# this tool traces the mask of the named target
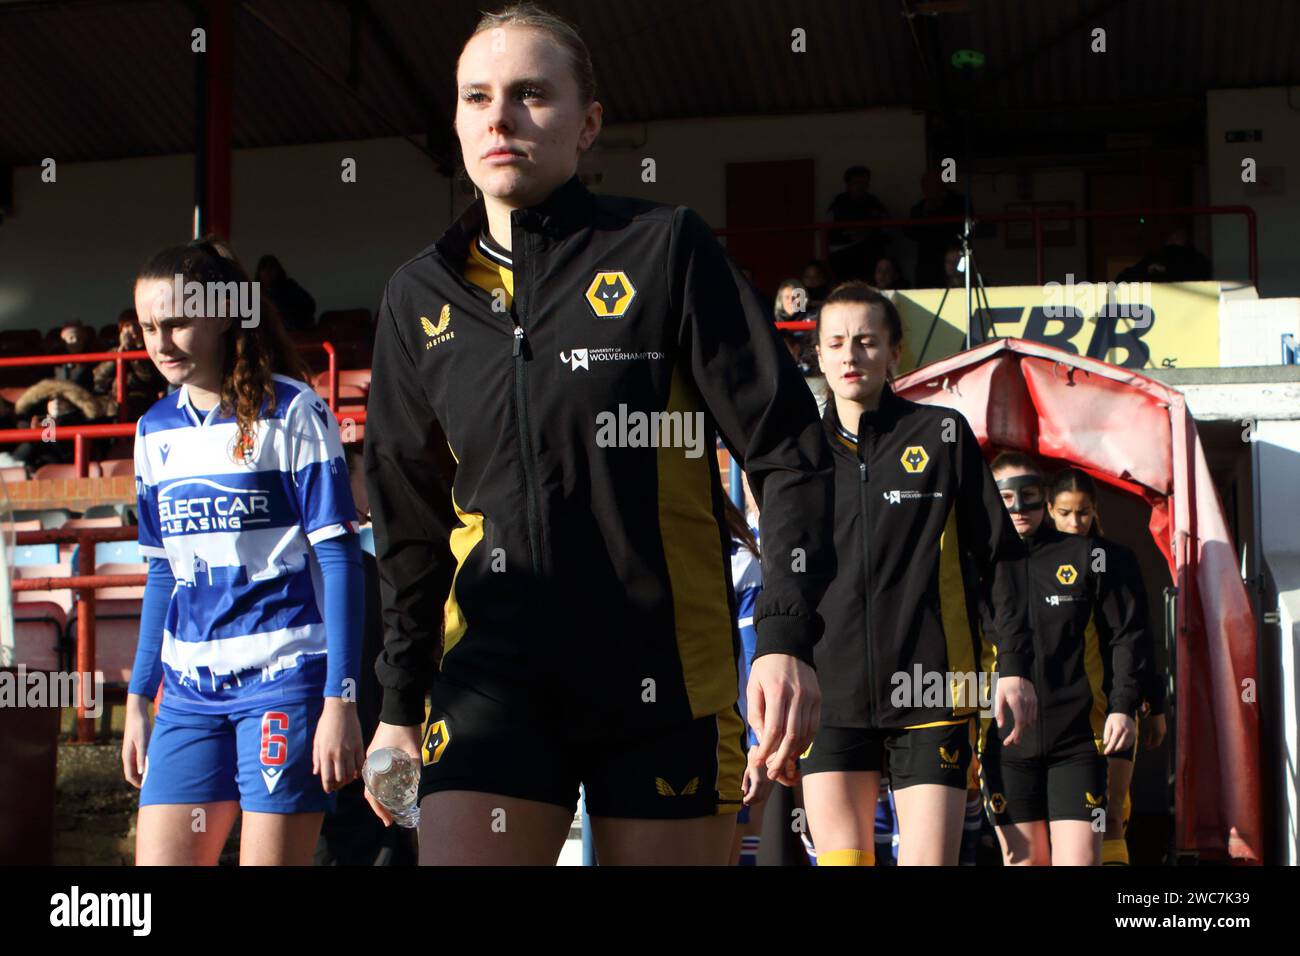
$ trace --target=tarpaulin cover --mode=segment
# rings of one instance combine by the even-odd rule
[[[1167,560],[1178,592],[1175,667],[1176,746],[1176,847],[1208,858],[1262,861],[1258,711],[1253,692],[1257,685],[1256,626],[1221,507],[1185,400],[1177,390],[1125,369],[1026,340],[1008,339],[989,343],[912,371],[894,383],[897,393],[914,401],[959,409],[986,449],[1013,449],[1070,462],[1111,485],[1142,497],[1151,506],[1150,533]]]

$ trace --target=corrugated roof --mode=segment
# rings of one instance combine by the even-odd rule
[[[923,0],[685,0],[581,2],[563,0],[549,6],[576,23],[589,44],[608,123],[702,116],[791,113],[897,105],[919,107],[972,104],[984,111],[1035,110],[1196,98],[1210,88],[1300,83],[1300,4],[1286,0],[973,0],[930,5]],[[234,141],[242,148],[434,131],[449,139],[455,57],[485,4],[395,0],[248,0],[235,13]],[[180,0],[66,0],[60,3],[0,2],[0,163],[29,164],[51,155],[67,161],[188,152],[194,143],[195,61],[190,49],[191,7]],[[987,57],[983,71],[958,73],[946,61],[953,50],[977,48]],[[354,15],[360,27],[356,83],[349,83]],[[791,53],[791,30],[806,30],[807,54]],[[1107,53],[1092,53],[1092,28],[1106,29]]]

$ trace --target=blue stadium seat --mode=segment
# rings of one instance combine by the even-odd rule
[[[53,565],[58,563],[58,544],[19,545],[15,547],[14,558],[14,566]]]
[[[138,564],[146,561],[145,557],[140,554],[138,542],[133,540],[101,542],[96,545],[95,560],[96,565],[110,563]]]

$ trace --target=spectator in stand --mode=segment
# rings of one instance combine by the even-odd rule
[[[1207,280],[1211,278],[1211,266],[1208,259],[1191,246],[1187,230],[1181,228],[1170,233],[1164,246],[1121,272],[1115,279],[1119,282],[1174,282]]]
[[[76,319],[65,324],[60,331],[60,339],[64,351],[70,354],[83,353],[91,350],[94,334],[92,329]],[[55,367],[55,379],[70,382],[90,392],[93,388],[93,367],[88,364],[67,363]]]
[[[830,260],[833,271],[840,280],[865,279],[870,275],[876,261],[884,253],[884,237],[881,230],[864,227],[832,230],[829,235]],[[845,170],[844,177],[845,191],[836,196],[829,208],[832,221],[856,221],[888,218],[889,214],[882,202],[870,192],[871,172],[866,166],[852,166]]]
[[[891,291],[906,288],[906,283],[896,260],[888,256],[883,256],[876,261],[872,285],[880,291]]]
[[[780,284],[774,303],[774,318],[776,322],[797,321],[813,319],[815,315],[809,313],[808,294],[800,281],[789,277]],[[811,373],[813,366],[809,350],[810,335],[805,331],[781,330],[782,338],[790,354],[805,375]]]
[[[831,276],[826,263],[821,260],[811,260],[803,269],[801,275],[801,283],[807,294],[806,311],[811,312],[816,310],[829,293],[831,286]]]
[[[19,423],[29,428],[49,430],[40,440],[20,444],[13,452],[14,458],[23,463],[33,472],[44,464],[73,462],[75,449],[73,441],[58,439],[58,429],[81,425],[110,422],[116,411],[116,404],[108,398],[97,396],[72,382],[57,378],[47,378],[29,387],[15,404],[15,413]],[[98,457],[95,449],[90,449],[90,458]]]
[[[316,301],[301,285],[287,275],[278,258],[272,255],[264,255],[258,262],[257,277],[262,293],[272,301],[279,311],[285,328],[291,331],[310,330],[315,324]]]
[[[960,222],[930,225],[915,225],[904,228],[904,235],[918,243],[916,266],[916,287],[921,288],[941,288],[946,285],[945,254],[949,247],[960,239],[962,228]],[[965,199],[960,193],[947,188],[938,169],[923,173],[921,180],[922,198],[910,208],[910,217],[917,218],[965,216]]]
[[[124,362],[123,370],[125,399],[121,408],[121,420],[135,422],[167,389],[167,383],[151,361],[137,359]],[[118,340],[114,352],[144,351],[143,339],[134,308],[123,312],[118,321]],[[116,362],[109,360],[95,366],[93,372],[93,389],[96,394],[116,399]]]

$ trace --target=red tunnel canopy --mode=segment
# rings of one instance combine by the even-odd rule
[[[1256,652],[1257,630],[1216,491],[1193,422],[1181,393],[1135,372],[1024,339],[994,341],[910,372],[895,383],[897,393],[911,400],[960,410],[984,446],[1070,461],[1103,481],[1141,496],[1151,507],[1150,533],[1167,560],[1178,591],[1175,683],[1177,766],[1175,790],[1177,848],[1211,858],[1262,861]]]

